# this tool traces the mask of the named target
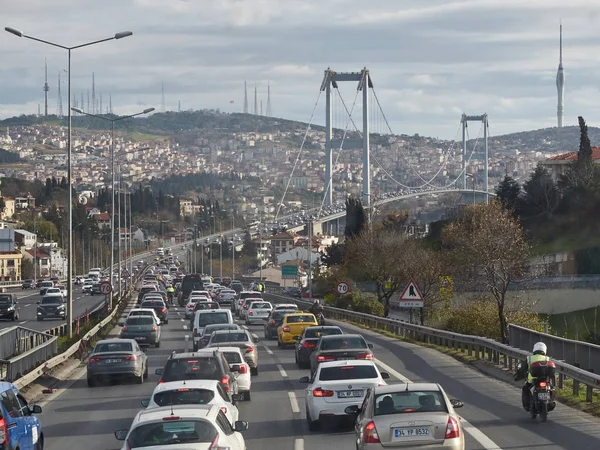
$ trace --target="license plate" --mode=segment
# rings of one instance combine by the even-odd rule
[[[355,390],[351,391],[338,391],[338,398],[351,398],[362,397],[363,395],[363,391]]]
[[[394,430],[394,438],[412,437],[429,436],[430,432],[428,428],[402,428]]]
[[[107,364],[112,364],[119,363],[123,360],[119,359],[106,359],[105,362]]]
[[[146,340],[146,337],[141,336],[137,336],[136,335],[135,340]]]
[[[541,400],[546,400],[546,401],[550,399],[550,395],[547,393],[538,393],[538,399]]]

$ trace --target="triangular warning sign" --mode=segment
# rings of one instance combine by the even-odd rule
[[[400,301],[422,301],[423,299],[422,295],[419,290],[416,284],[413,280],[410,280],[400,297]]]

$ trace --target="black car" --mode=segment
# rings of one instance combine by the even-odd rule
[[[340,335],[344,333],[338,326],[315,326],[304,329],[295,347],[295,361],[299,368],[310,368],[310,356],[315,349],[320,337],[332,335]]]
[[[233,391],[237,391],[237,382],[224,355],[218,350],[208,349],[192,353],[175,353],[171,354],[164,367],[155,370],[155,374],[161,376],[159,383],[199,379],[213,380],[217,380],[221,382],[229,393],[233,394],[238,392],[232,392],[232,386],[236,385]],[[233,365],[233,369],[237,368]]]
[[[64,301],[62,297],[56,296],[51,297],[47,297],[41,299],[43,300],[37,302],[37,320],[41,321],[47,318],[59,318],[63,319],[66,318],[66,306]]]
[[[22,289],[32,289],[36,287],[35,284],[34,280],[30,279],[26,280],[25,279],[22,283]]]
[[[19,320],[19,316],[17,308],[17,299],[15,294],[9,293],[0,294],[0,319],[6,319],[10,320],[15,321]]]
[[[138,297],[138,304],[141,303],[145,295],[150,292],[156,292],[156,291],[155,287],[151,286],[145,286],[147,287],[143,287],[139,290]]]
[[[284,316],[298,311],[295,309],[284,310],[280,309],[271,312],[264,325],[264,333],[265,339],[275,339],[277,336],[277,331],[278,327],[282,325]]]
[[[149,308],[154,310],[161,321],[161,323],[168,324],[168,312],[166,303],[164,301],[156,299],[150,299],[142,302],[140,308]]]

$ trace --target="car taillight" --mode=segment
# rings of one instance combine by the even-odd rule
[[[127,332],[128,331],[128,327],[127,326],[123,326],[122,331]]]
[[[458,438],[460,437],[460,432],[457,420],[451,416],[449,416],[445,435],[445,439],[449,439]]]
[[[373,358],[373,354],[371,353],[361,353],[363,354],[358,354],[356,357],[356,359],[363,360],[372,360]]]
[[[375,423],[372,421],[365,426],[364,431],[364,435],[363,437],[364,443],[381,443],[375,426]]]
[[[161,312],[166,313],[167,309],[166,311],[166,308],[162,308]]]
[[[254,346],[248,345],[246,345],[246,352],[244,353],[250,353],[255,350]]]
[[[335,360],[335,357],[331,355],[320,355],[317,357],[317,361],[331,361]]]
[[[334,393],[333,391],[328,390],[324,390],[321,388],[317,388],[312,391],[313,396],[316,397],[333,397]]]
[[[275,325],[275,320],[271,320],[268,322],[268,326],[272,326]]]
[[[249,305],[244,305],[244,309],[248,309],[249,307]]]
[[[304,342],[302,345],[303,348],[313,348],[317,345],[316,344],[308,342]]]
[[[7,443],[9,438],[7,424],[6,425],[6,421],[3,417],[1,420],[0,418],[0,445],[3,445]]]
[[[253,311],[249,311],[248,314],[249,316],[253,316]]]
[[[290,327],[288,326],[284,326],[282,330],[284,332],[290,332]]]
[[[241,364],[240,367],[239,372],[237,373],[242,374],[246,374],[248,371],[247,366],[245,364]]]
[[[194,305],[193,303],[189,303],[187,306],[187,308],[191,309],[192,307],[193,309]]]
[[[102,359],[98,357],[90,357],[88,361],[88,362],[93,363],[102,361]]]
[[[221,383],[224,385],[227,392],[230,392],[229,379],[227,376],[223,376],[221,380]]]
[[[157,327],[156,326],[152,326],[151,331],[157,331]]]
[[[537,385],[539,385],[539,387],[544,388],[546,388],[547,384],[546,382],[541,382]]]
[[[220,408],[224,415],[225,414],[227,413],[227,409],[226,407],[222,407]]]

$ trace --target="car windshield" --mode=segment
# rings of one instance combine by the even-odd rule
[[[249,340],[247,334],[244,332],[232,332],[228,333],[213,333],[210,343],[232,342],[246,342]]]
[[[357,349],[367,349],[368,347],[365,341],[360,337],[346,337],[342,335],[338,338],[330,338],[322,340],[320,348],[323,350],[334,350]]]
[[[318,338],[323,336],[336,335],[342,335],[342,329],[335,327],[337,328],[310,328],[306,329],[305,338]]]
[[[154,447],[172,445],[183,443],[211,443],[218,435],[217,430],[210,422],[202,420],[179,420],[175,421],[165,421],[142,424],[132,430],[127,440],[127,446],[130,448],[137,448]]]
[[[337,381],[361,379],[369,379],[378,377],[378,373],[374,366],[368,365],[360,366],[342,366],[321,368],[319,378],[320,381]]]
[[[126,324],[127,325],[134,325],[138,326],[147,325],[153,325],[155,320],[151,317],[142,316],[138,316],[136,317],[131,317],[127,319]]]
[[[10,295],[0,295],[0,304],[4,305],[13,303],[12,302],[12,296]]]
[[[212,355],[204,357],[196,356],[192,358],[186,359],[181,358],[177,359],[168,360],[162,376],[162,381],[166,382],[173,381],[178,381],[188,379],[208,379],[221,380],[222,374],[215,358]]]
[[[384,393],[375,396],[375,415],[400,414],[404,413],[433,412],[448,412],[444,398],[440,391],[404,391]]]
[[[62,300],[61,297],[48,297],[42,299],[41,302],[42,305],[53,304],[62,304]]]
[[[133,352],[132,344],[128,342],[116,342],[114,343],[98,343],[94,349],[93,353],[117,352]]]
[[[209,389],[185,388],[180,388],[174,390],[159,392],[154,395],[153,400],[158,406],[179,405],[193,404],[198,405],[203,405],[207,404],[213,400],[215,395],[213,391]]]
[[[224,352],[224,355],[226,359],[229,364],[238,364],[243,362],[240,353],[236,352]]]
[[[198,323],[201,326],[210,324],[225,323],[229,323],[229,315],[225,312],[221,313],[209,313],[199,314]]]
[[[314,316],[310,315],[293,316],[289,315],[291,316],[287,316],[287,323],[304,323],[302,322],[314,323],[316,322]]]

